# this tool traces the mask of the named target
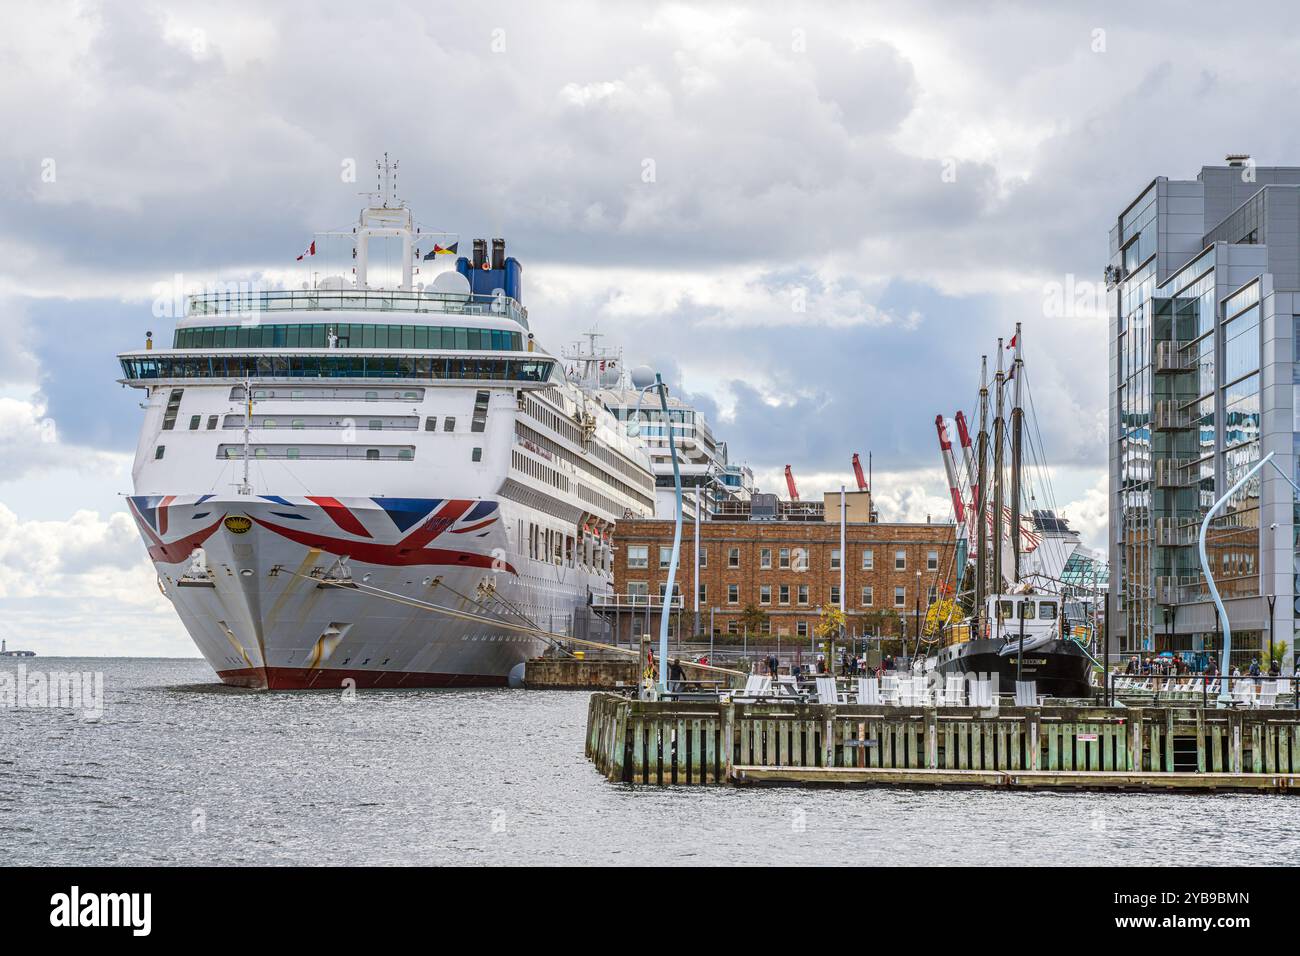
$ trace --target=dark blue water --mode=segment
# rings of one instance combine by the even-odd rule
[[[1296,797],[1262,795],[1168,795],[701,788],[634,788],[606,783],[582,756],[587,694],[501,690],[362,691],[351,702],[334,693],[258,693],[222,687],[201,660],[39,658],[25,663],[29,669],[101,671],[105,682],[105,714],[93,723],[68,710],[0,708],[0,846],[6,864],[473,864],[690,863],[903,864],[1292,864],[1300,861]]]

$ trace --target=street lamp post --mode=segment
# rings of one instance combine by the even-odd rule
[[[916,572],[916,591],[914,599],[914,618],[915,640],[915,648],[913,656],[913,660],[919,656],[919,652],[921,641],[920,616],[920,599],[922,572],[918,569]]]
[[[676,455],[675,432],[667,404],[667,388],[660,375],[643,365],[632,370],[631,375],[632,384],[640,393],[629,433],[634,436],[639,430],[639,417],[641,401],[647,392],[653,390],[658,391],[668,442],[668,451],[673,467],[675,502],[673,542],[665,591],[667,601],[672,601],[676,574],[678,569],[683,521],[683,498],[680,468]],[[667,609],[661,611],[659,649],[659,691],[662,696],[668,692],[668,639],[669,621]]]
[[[1274,594],[1268,594],[1267,599],[1269,610],[1268,626],[1269,640],[1269,670],[1271,671],[1275,659],[1274,654],[1274,612],[1276,597]]]

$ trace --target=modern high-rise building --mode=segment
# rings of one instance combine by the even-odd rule
[[[1229,156],[1225,166],[1205,166],[1194,180],[1154,179],[1121,211],[1110,235],[1110,263],[1106,270],[1110,316],[1110,532],[1112,649],[1125,653],[1200,652],[1221,657],[1221,628],[1201,570],[1197,544],[1200,526],[1208,509],[1266,454],[1288,475],[1295,476],[1300,428],[1300,378],[1295,343],[1300,330],[1300,167],[1258,167],[1246,156]],[[1232,664],[1242,666],[1285,641],[1288,670],[1300,621],[1293,495],[1291,486],[1268,466],[1233,495],[1206,535],[1208,561],[1232,626]]]

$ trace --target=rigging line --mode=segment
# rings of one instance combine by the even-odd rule
[[[437,586],[443,587],[465,601],[478,607],[487,615],[495,615],[494,611],[481,601],[463,593],[442,580],[438,580]],[[508,608],[523,620],[525,624],[537,630],[542,630],[537,623],[531,620],[525,615],[513,608]],[[493,594],[504,603],[509,604],[493,588]]]
[[[1036,437],[1044,462],[1044,471],[1043,480],[1046,487],[1046,496],[1054,509],[1057,505],[1056,496],[1050,474],[1046,470],[1046,447],[1043,439],[1033,393],[1028,376],[1026,374],[1025,383],[1025,390],[1029,397],[1029,401],[1032,418],[1033,432]],[[1025,374],[1023,364],[1020,373]]]
[[[349,590],[357,590],[398,604],[445,615],[454,618],[479,623],[484,623],[527,634],[539,639],[573,643],[640,657],[640,650],[627,649],[608,644],[545,631],[538,628],[532,628],[496,618],[485,618],[479,615],[407,597],[367,584],[354,581],[350,583],[335,582],[292,570],[291,575],[315,582],[319,585]],[[692,667],[739,676],[745,676],[743,672],[710,664],[708,665],[692,663]]]

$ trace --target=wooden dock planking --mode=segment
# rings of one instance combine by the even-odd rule
[[[837,771],[862,771],[861,781],[891,782],[898,774],[918,773],[919,786],[950,772],[967,785],[990,779],[981,774],[1007,774],[1019,781],[998,786],[1222,789],[1231,777],[1233,789],[1292,789],[1300,767],[1300,715],[1289,709],[1222,711],[1185,707],[1007,707],[996,710],[841,705],[642,702],[603,692],[590,698],[584,745],[585,754],[608,780],[651,784],[701,785],[739,780],[735,768],[762,768],[778,775],[763,780],[784,780],[789,773],[835,772],[828,780],[852,780]],[[1183,770],[1176,770],[1178,752],[1183,753]]]

